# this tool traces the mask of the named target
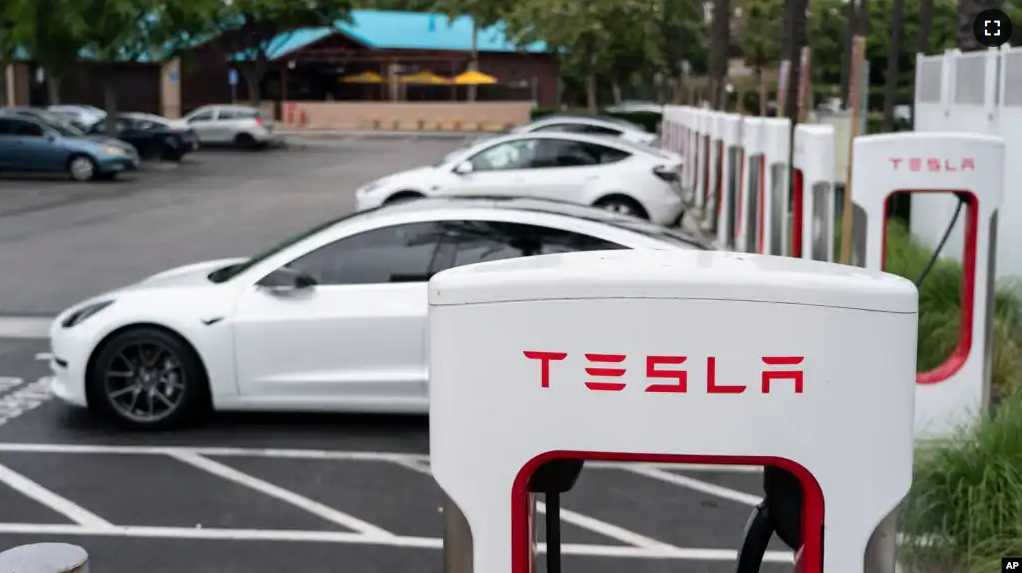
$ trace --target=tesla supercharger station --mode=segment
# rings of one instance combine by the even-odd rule
[[[892,196],[901,193],[941,193],[956,196],[959,202],[955,217],[948,224],[949,231],[961,218],[963,226],[962,274],[959,335],[956,347],[946,361],[935,369],[917,374],[915,425],[917,435],[924,438],[948,436],[962,423],[971,420],[988,402],[991,353],[993,290],[995,278],[997,215],[1003,201],[1004,163],[1004,144],[1002,139],[989,136],[959,133],[902,132],[893,134],[858,137],[854,142],[852,189],[855,263],[870,269],[884,269],[887,218]],[[926,277],[916,279],[920,284]]]
[[[800,124],[794,128],[792,165],[790,247],[791,256],[823,261],[834,261],[835,208],[834,185],[834,127],[829,125]]]
[[[700,163],[699,150],[701,138],[701,131],[702,115],[706,112],[695,108],[687,108],[687,120],[688,128],[686,135],[685,151],[684,155],[685,163],[683,173],[684,188],[689,201],[694,203],[698,195],[697,188],[699,177],[699,167]]]
[[[764,184],[765,156],[763,152],[763,119],[756,117],[744,117],[742,121],[741,144],[739,155],[739,176],[740,186],[736,217],[736,250],[744,252],[757,252],[763,239],[761,231],[764,211]]]
[[[699,210],[703,210],[706,206],[706,202],[709,191],[710,157],[710,132],[713,121],[710,110],[698,110],[698,128],[696,152],[695,189],[694,205]]]
[[[785,244],[790,198],[789,180],[791,125],[790,120],[783,118],[764,118],[763,123],[764,150],[766,170],[765,175],[765,190],[767,194],[764,203],[764,214],[763,227],[764,239],[759,252],[765,254],[784,255],[788,254]]]
[[[721,200],[723,176],[724,148],[724,142],[723,137],[726,114],[719,112],[711,112],[708,164],[708,181],[706,202],[702,214],[703,224],[712,232],[716,234]]]
[[[624,250],[536,256],[465,266],[439,273],[429,283],[430,452],[432,473],[445,493],[445,573],[530,573],[538,567],[535,507],[541,493],[546,505],[546,571],[560,572],[559,496],[572,488],[586,460],[763,465],[765,498],[750,521],[738,559],[738,573],[756,572],[772,533],[798,552],[796,568],[804,573],[893,573],[896,508],[908,491],[912,478],[914,377],[917,328],[917,289],[905,279],[859,268],[800,259],[715,251]],[[686,317],[681,328],[667,316]]]
[[[737,196],[739,184],[741,131],[742,117],[737,114],[721,114],[719,118],[720,128],[720,166],[715,196],[718,197],[715,208],[717,243],[721,249],[733,250],[735,244],[737,204],[738,200]]]

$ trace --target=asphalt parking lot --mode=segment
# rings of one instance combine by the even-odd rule
[[[352,192],[359,184],[396,170],[437,161],[459,141],[406,137],[327,137],[296,140],[291,148],[257,153],[199,152],[177,167],[150,167],[115,183],[79,185],[58,180],[0,178],[0,269],[0,355],[0,549],[37,541],[65,541],[83,546],[90,554],[93,573],[247,573],[264,571],[438,573],[442,570],[440,492],[428,471],[428,428],[424,418],[321,415],[218,415],[201,427],[170,433],[126,434],[52,400],[47,387],[45,326],[49,317],[73,302],[179,264],[251,253],[353,208]],[[734,555],[750,512],[760,495],[758,468],[588,466],[575,489],[563,497],[565,573],[722,573],[734,570]],[[776,541],[763,573],[791,571],[790,556]]]

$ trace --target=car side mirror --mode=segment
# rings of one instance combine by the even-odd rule
[[[454,173],[460,175],[466,175],[472,173],[474,169],[471,163],[466,161],[457,165],[454,170]]]
[[[57,139],[55,135],[51,133],[46,133],[45,137],[49,142],[53,142]]]
[[[272,272],[261,279],[257,284],[258,287],[274,295],[286,295],[301,291],[308,290],[318,284],[315,278],[308,274],[293,270],[286,267],[283,267]]]

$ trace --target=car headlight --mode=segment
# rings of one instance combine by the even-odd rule
[[[77,309],[68,315],[61,323],[62,328],[71,328],[81,323],[113,304],[114,300],[106,300],[89,304]]]
[[[118,156],[125,155],[128,153],[124,149],[119,147],[107,145],[101,146],[101,151],[106,154],[111,155]]]
[[[368,193],[380,188],[383,183],[383,180],[379,180],[377,181],[371,182],[365,185],[360,189],[359,188],[359,193],[362,194]]]

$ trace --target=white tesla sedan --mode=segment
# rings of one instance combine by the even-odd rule
[[[373,208],[385,203],[441,195],[465,196],[478,194],[532,197],[557,200],[592,206],[647,219],[659,224],[672,226],[678,223],[684,211],[679,184],[680,158],[643,145],[632,144],[622,140],[581,134],[544,132],[505,135],[484,141],[450,155],[439,165],[422,167],[399,173],[372,182],[357,190],[356,197],[359,210]]]
[[[172,269],[72,306],[57,317],[50,329],[54,394],[69,404],[89,408],[135,428],[157,428],[180,425],[207,409],[421,413],[428,411],[425,344],[428,278],[444,269],[478,262],[550,253],[628,248],[705,249],[706,245],[689,236],[638,219],[586,207],[528,199],[475,198],[471,199],[428,199],[357,213],[327,223],[254,257],[204,262]]]

